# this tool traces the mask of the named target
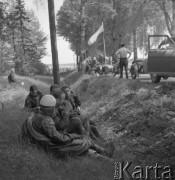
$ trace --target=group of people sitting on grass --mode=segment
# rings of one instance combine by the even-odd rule
[[[103,138],[99,134],[96,124],[92,121],[88,121],[87,119],[82,117],[80,107],[81,103],[78,97],[68,86],[64,86],[60,89],[59,85],[50,85],[50,94],[44,95],[38,90],[36,85],[32,85],[30,88],[30,92],[25,101],[25,107],[29,110],[34,111],[28,119],[23,123],[21,134],[21,138],[30,142],[37,145],[38,147],[42,147],[45,151],[53,153],[57,156],[61,158],[69,156],[76,156],[88,154],[103,158],[107,157],[111,157],[114,151],[115,147],[112,142],[105,142]],[[104,143],[99,146],[98,140]]]

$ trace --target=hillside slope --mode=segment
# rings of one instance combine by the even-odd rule
[[[124,80],[108,77],[95,77],[91,79],[84,80],[78,88],[79,94],[83,103],[84,114],[89,117],[89,119],[96,121],[104,138],[112,138],[116,143],[117,150],[115,156],[118,161],[124,161],[126,162],[131,161],[135,164],[144,165],[154,165],[157,163],[164,165],[170,165],[174,167],[175,151],[174,153],[175,143],[175,85],[173,84],[163,83],[158,86],[154,84],[131,80]]]

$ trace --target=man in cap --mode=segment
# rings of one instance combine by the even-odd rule
[[[30,110],[35,110],[35,109],[37,110],[39,106],[39,102],[42,97],[43,96],[41,92],[39,91],[38,90],[36,85],[31,85],[29,91],[30,91],[29,94],[25,100],[25,107]]]
[[[107,156],[111,156],[114,150],[114,146],[111,142],[107,148],[103,148],[94,143],[89,139],[87,137],[75,134],[70,134],[62,132],[57,130],[55,125],[54,118],[56,115],[56,99],[51,95],[44,95],[41,100],[40,103],[40,112],[33,115],[28,118],[24,123],[22,127],[21,134],[21,138],[37,145],[40,147],[44,148],[47,152],[51,152],[55,154],[59,157],[74,156],[82,155],[89,152],[90,148],[91,149],[102,155]]]
[[[129,59],[131,55],[131,51],[130,53],[129,49],[125,48],[125,44],[121,44],[121,48],[116,52],[116,56],[119,56],[120,60],[119,64],[120,68],[120,78],[123,78],[123,66],[125,69],[126,77],[128,80],[128,59]],[[129,57],[128,55],[129,53]]]

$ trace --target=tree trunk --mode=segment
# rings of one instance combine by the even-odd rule
[[[24,41],[24,32],[23,34],[24,28],[23,23],[21,19],[20,20],[21,35],[21,42],[23,50],[23,56],[25,54]]]
[[[121,46],[122,35],[119,35],[119,39],[118,48],[118,50]]]
[[[172,15],[173,13],[172,17],[173,19],[172,18],[171,29],[171,33],[174,38],[175,36],[175,0],[172,0]]]
[[[15,35],[14,28],[12,31],[12,35],[13,47],[15,53],[16,55],[16,50],[15,39]]]
[[[136,30],[134,30],[133,33],[133,43],[134,57],[134,61],[137,60],[137,37]]]
[[[60,85],[60,81],[59,68],[58,58],[57,43],[56,31],[55,20],[55,13],[54,4],[54,0],[48,0],[48,6],[49,16],[50,32],[51,43],[52,57],[53,72],[54,84],[56,84]]]

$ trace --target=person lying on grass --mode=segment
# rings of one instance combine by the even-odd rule
[[[60,131],[59,132],[56,128],[55,122],[54,120],[57,112],[56,109],[56,99],[51,95],[45,95],[41,98],[40,103],[40,112],[30,116],[24,123],[22,127],[21,134],[21,138],[26,141],[36,145],[42,148],[48,152],[54,153],[57,157],[64,158],[68,156],[78,156],[88,154],[89,150],[93,150],[97,153],[103,156],[110,157],[112,156],[114,150],[114,146],[111,142],[108,147],[104,148],[101,147],[96,144],[90,139],[86,136],[84,134],[84,136],[76,134],[71,134]]]
[[[29,91],[29,95],[26,97],[25,102],[25,108],[28,110],[34,111],[37,110],[35,111],[39,110],[39,103],[43,95],[40,91],[39,92],[36,85],[31,85]]]

